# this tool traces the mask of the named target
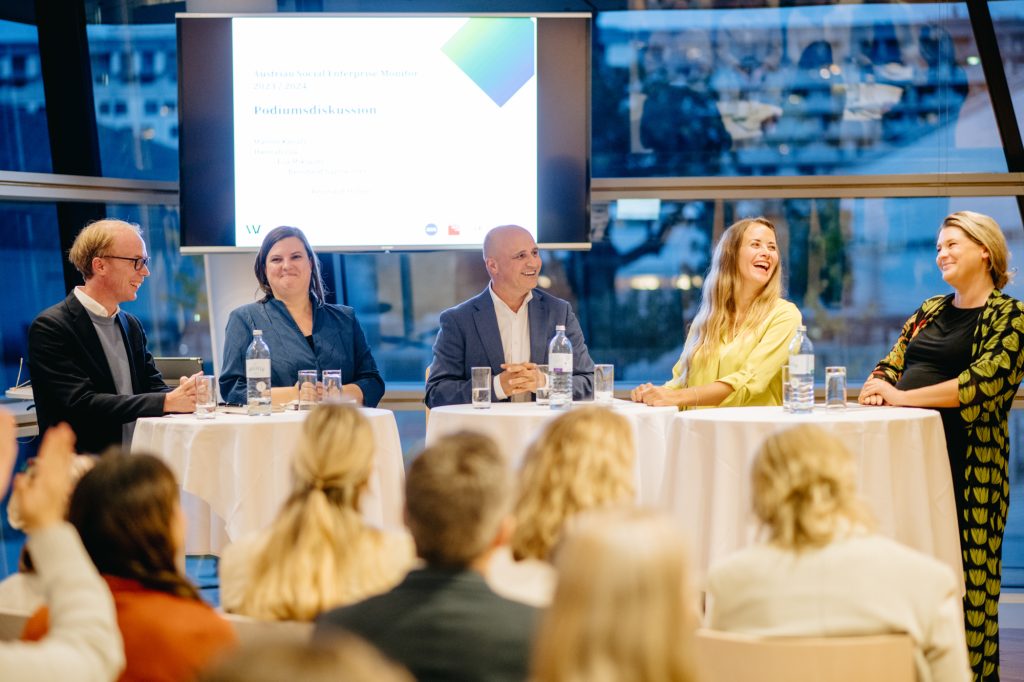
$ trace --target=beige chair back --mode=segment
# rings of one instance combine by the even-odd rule
[[[224,613],[223,617],[231,623],[238,637],[240,646],[270,642],[308,642],[312,635],[314,625],[310,622],[288,621],[266,621],[250,618],[246,616]]]
[[[0,641],[10,641],[19,639],[23,631],[25,623],[32,614],[18,611],[0,609]]]
[[[884,635],[849,637],[791,638],[787,637],[765,638],[732,634],[701,629],[696,635],[696,651],[700,680],[706,682],[915,682],[914,644],[908,635]]]

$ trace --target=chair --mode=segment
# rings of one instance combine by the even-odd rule
[[[170,387],[177,387],[181,376],[190,377],[198,372],[203,372],[203,362],[201,357],[155,357],[154,362],[164,381]]]
[[[25,623],[32,614],[18,611],[4,609],[0,609],[0,641],[11,641],[20,639]]]
[[[312,635],[314,625],[310,622],[290,621],[264,621],[236,614],[222,613],[221,615],[233,626],[241,646],[256,643],[277,642],[286,641],[303,643],[308,641]]]
[[[791,637],[757,637],[700,629],[696,635],[696,654],[700,679],[706,682],[863,682],[915,682],[914,643],[908,635],[874,635],[870,636],[797,638]]]

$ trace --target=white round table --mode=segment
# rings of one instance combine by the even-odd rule
[[[494,403],[488,409],[477,409],[469,405],[446,406],[432,409],[429,414],[425,443],[430,446],[442,436],[464,430],[471,430],[483,433],[493,438],[514,468],[518,469],[527,448],[548,422],[563,413],[531,402],[517,403]],[[626,418],[632,426],[637,450],[636,466],[637,500],[642,505],[654,505],[657,501],[663,475],[668,427],[678,411],[675,407],[653,407],[622,400],[615,400],[609,407]],[[593,402],[579,402],[573,406],[595,405]]]
[[[818,406],[811,414],[788,414],[779,407],[724,408],[681,412],[674,419],[670,429],[670,448],[660,506],[668,510],[685,532],[690,545],[693,564],[702,582],[708,568],[724,555],[755,542],[758,525],[751,509],[750,469],[757,450],[768,435],[796,424],[812,423],[837,435],[858,459],[858,487],[877,523],[877,531],[948,564],[959,578],[963,578],[954,494],[940,414],[927,409],[850,406],[843,410],[829,410]]]
[[[291,459],[308,412],[286,411],[265,418],[219,412],[213,420],[200,420],[191,415],[172,415],[137,420],[131,452],[149,452],[162,458],[175,473],[182,490],[182,504],[188,523],[186,550],[189,554],[220,554],[223,547],[249,533],[267,527],[276,516],[292,488]],[[375,468],[362,501],[362,510],[368,522],[383,528],[403,528],[404,467],[397,425],[391,410],[359,408],[372,427],[375,443]]]

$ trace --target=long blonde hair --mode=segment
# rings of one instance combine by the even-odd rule
[[[532,682],[691,682],[695,679],[693,635],[696,627],[695,593],[691,589],[686,551],[679,532],[667,519],[650,511],[620,510],[583,514],[557,554],[558,582],[554,597],[540,625],[533,658]]]
[[[775,225],[765,217],[745,218],[734,223],[723,234],[714,251],[712,261],[705,279],[700,306],[688,333],[678,365],[681,371],[673,385],[680,387],[686,386],[690,367],[716,355],[725,337],[750,332],[764,321],[781,295],[782,287],[782,269],[781,258],[769,280],[751,304],[740,326],[736,327],[736,291],[740,283],[738,256],[747,228],[754,224],[764,225],[776,233]]]
[[[845,528],[870,525],[870,516],[856,492],[855,464],[853,456],[837,437],[817,426],[805,424],[782,431],[767,438],[758,451],[752,469],[753,510],[768,532],[771,541],[781,547],[794,550],[826,546]]]
[[[631,503],[634,498],[634,466],[636,455],[632,429],[626,419],[608,409],[597,407],[586,407],[569,412],[550,423],[528,450],[520,478],[520,489],[515,511],[516,527],[510,545],[515,558],[547,560],[560,535],[567,520],[580,512],[598,507]]]
[[[373,468],[374,439],[369,424],[356,408],[344,405],[322,405],[313,410],[307,419],[292,463],[294,482],[293,491],[270,528],[267,542],[255,559],[252,579],[247,587],[240,613],[258,618],[282,620],[310,620],[325,609],[354,601],[389,588],[399,577],[382,549],[384,538],[381,533],[364,525],[359,505]]]

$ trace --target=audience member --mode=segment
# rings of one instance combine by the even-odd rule
[[[40,313],[30,326],[28,340],[30,369],[40,431],[66,420],[76,433],[78,450],[97,454],[111,445],[129,445],[136,419],[172,412],[193,412],[195,405],[195,381],[184,379],[174,391],[165,384],[148,349],[146,337],[139,319],[121,310],[119,304],[135,300],[142,283],[149,274],[147,250],[137,225],[107,218],[86,226],[77,236],[67,257],[84,278],[84,285],[76,287],[66,299]]]
[[[374,446],[372,428],[355,407],[339,404],[322,404],[312,411],[305,423],[292,465],[294,481],[293,491],[273,524],[262,532],[227,547],[220,562],[221,604],[227,610],[258,618],[278,620],[311,620],[323,610],[360,600],[390,589],[405,575],[413,560],[413,546],[406,535],[390,534],[366,526],[360,511],[360,498],[366,491],[373,468]]]
[[[538,631],[531,678],[532,682],[691,682],[695,679],[693,634],[697,623],[695,597],[688,578],[687,556],[678,530],[663,518],[647,511],[622,510],[587,513],[569,534],[555,561],[560,575],[555,595]]]
[[[72,493],[68,511],[69,522],[78,530],[87,552],[113,594],[119,628],[124,641],[126,668],[118,680],[183,682],[194,679],[200,670],[237,643],[233,629],[207,605],[179,568],[178,560],[184,558],[184,517],[178,501],[178,486],[169,468],[155,456],[140,454],[126,455],[113,449],[82,477]],[[39,639],[49,630],[49,609],[42,609],[29,619],[22,637],[29,640]]]
[[[456,681],[520,682],[526,678],[530,643],[537,611],[531,607],[497,596],[487,585],[484,578],[491,555],[510,538],[512,520],[508,513],[513,489],[508,464],[492,440],[479,434],[461,433],[443,438],[419,455],[408,472],[406,487],[406,518],[419,555],[427,567],[413,571],[391,592],[324,614],[317,621],[317,637],[341,629],[366,638],[390,658],[406,666],[419,682]]]
[[[75,530],[63,520],[70,483],[69,472],[74,453],[75,436],[69,425],[61,424],[48,430],[44,436],[33,469],[14,480],[14,496],[20,504],[24,530],[28,533],[27,547],[35,558],[38,578],[49,605],[52,626],[46,638],[37,643],[0,642],[0,676],[7,682],[35,682],[39,680],[58,680],[72,682],[107,682],[115,677],[124,667],[124,655],[110,593],[90,561]],[[6,491],[17,452],[15,420],[10,413],[0,409],[0,494]]]
[[[383,658],[375,649],[352,635],[337,635],[336,637],[310,643],[284,642],[268,642],[243,647],[221,663],[200,676],[200,682],[280,682],[284,680],[295,680],[299,682],[412,682],[412,677],[404,670]]]
[[[529,449],[521,473],[515,515],[516,522],[510,546],[497,551],[487,578],[492,588],[503,596],[537,606],[546,606],[550,601],[555,582],[555,573],[550,563],[551,555],[566,527],[582,512],[599,507],[629,505],[635,500],[634,484],[636,451],[631,427],[625,418],[605,408],[587,407],[571,411],[552,421]]]
[[[906,632],[915,642],[919,681],[961,682],[970,678],[958,586],[949,568],[933,559],[867,530],[868,516],[856,494],[855,459],[838,438],[813,425],[801,425],[772,436],[759,449],[752,471],[753,509],[767,534],[768,542],[740,550],[713,567],[708,578],[708,625],[714,629],[759,636],[847,636]]]

